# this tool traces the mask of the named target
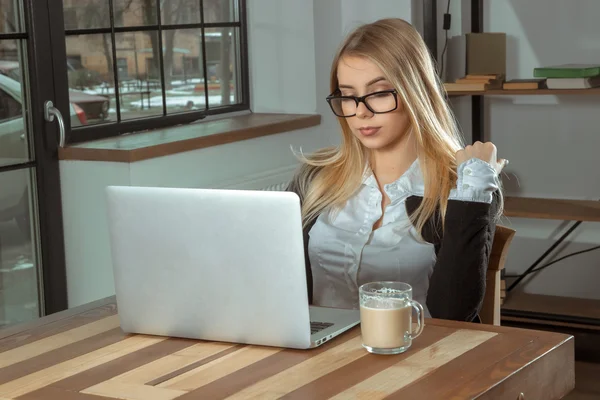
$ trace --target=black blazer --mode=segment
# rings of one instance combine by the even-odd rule
[[[435,214],[426,224],[422,233],[423,239],[434,245],[437,258],[430,280],[426,303],[432,317],[442,319],[479,322],[478,314],[482,304],[486,288],[486,274],[495,231],[499,199],[497,191],[491,204],[456,200],[449,200],[443,233],[439,212]],[[316,220],[315,218],[303,229],[305,257],[309,300],[311,304],[313,291],[312,272],[308,252],[309,232]],[[423,198],[418,196],[409,196],[405,204],[409,215],[414,214]],[[292,181],[286,190],[297,193],[302,203],[303,198],[295,181]]]

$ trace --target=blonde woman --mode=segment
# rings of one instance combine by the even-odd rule
[[[498,159],[493,143],[478,143],[465,147],[447,104],[427,48],[418,32],[408,23],[399,19],[385,19],[356,28],[343,42],[332,64],[330,94],[326,99],[341,125],[342,139],[340,147],[320,150],[311,155],[301,157],[302,163],[288,189],[298,194],[302,204],[309,296],[312,304],[331,307],[358,308],[358,286],[373,281],[402,281],[412,285],[414,298],[424,305],[427,317],[470,321],[477,320],[485,289],[485,277],[497,216],[501,214],[502,198],[498,175],[507,161]]]

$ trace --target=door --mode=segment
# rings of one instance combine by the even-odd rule
[[[30,320],[67,308],[65,261],[58,158],[59,132],[58,111],[49,107],[55,117],[53,123],[46,120],[44,110],[49,101],[56,103],[54,82],[48,70],[53,64],[48,0],[0,0],[0,327]],[[65,118],[71,118],[74,110],[60,110]]]

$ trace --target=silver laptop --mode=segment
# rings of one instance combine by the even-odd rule
[[[125,332],[303,349],[315,347],[358,324],[360,319],[359,311],[309,306],[299,197],[290,192],[109,186],[107,190],[109,227],[117,303],[121,326]]]

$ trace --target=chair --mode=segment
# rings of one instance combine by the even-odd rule
[[[486,281],[486,289],[482,306],[479,315],[482,323],[493,325],[500,325],[501,291],[501,270],[504,268],[509,246],[515,234],[515,230],[503,226],[497,225],[496,228],[490,257],[488,265]]]

